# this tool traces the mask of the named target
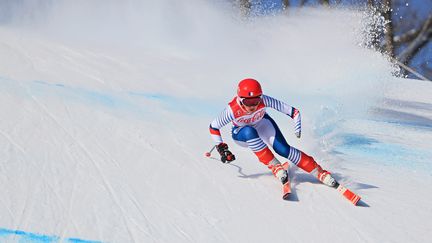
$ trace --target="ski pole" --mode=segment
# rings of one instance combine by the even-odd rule
[[[206,157],[210,157],[212,152],[216,147],[216,145],[214,145],[209,152],[206,152],[205,155]]]

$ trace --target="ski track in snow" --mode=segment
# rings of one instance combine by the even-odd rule
[[[23,228],[20,226],[24,226],[25,221],[27,220],[26,215],[29,211],[29,207],[32,207],[28,200],[33,198],[31,198],[32,193],[30,193],[26,196],[24,204],[21,211],[16,218],[16,222],[13,228],[18,229]],[[23,156],[28,157],[28,156],[24,149],[14,141],[13,141],[11,137],[4,132],[0,130],[0,134],[6,138],[14,147],[18,148],[19,151]],[[44,185],[49,191],[49,192],[54,194],[59,201],[62,201],[62,199],[56,192],[51,185],[45,183]],[[40,178],[44,178],[44,172],[46,169],[45,165],[41,168],[35,170]],[[21,234],[15,234],[11,240],[14,242],[18,240]],[[11,217],[18,214],[12,212],[9,207],[5,207],[9,212]],[[43,181],[39,180],[37,185],[34,185],[37,189]],[[33,163],[32,160],[28,160],[32,164],[35,169],[39,167]],[[70,219],[73,222],[72,216]],[[78,229],[78,228],[75,224],[75,228]],[[39,239],[39,236],[35,237]],[[75,191],[73,189],[72,193]],[[63,238],[65,237],[60,237]]]
[[[157,228],[146,215],[145,210],[140,205],[140,201],[134,196],[135,193],[130,187],[126,181],[119,186],[123,189],[121,198],[114,188],[104,171],[117,171],[119,178],[128,178],[119,163],[110,152],[105,149],[100,140],[92,137],[92,133],[87,127],[75,127],[83,134],[87,134],[86,138],[88,142],[92,143],[96,149],[90,152],[70,130],[62,125],[54,113],[50,112],[48,107],[32,94],[30,89],[21,83],[20,87],[26,91],[43,115],[40,119],[50,119],[61,130],[67,135],[67,140],[62,141],[55,137],[46,138],[61,143],[65,143],[69,140],[78,147],[82,154],[90,160],[103,184],[104,188],[109,192],[112,201],[121,212],[123,224],[125,225],[131,241],[140,242],[132,228],[137,229],[146,235],[147,240],[158,241],[155,236],[159,234],[155,229]],[[331,204],[338,195],[333,191],[326,188],[312,188],[309,195],[297,192],[296,187],[297,183],[312,182],[318,186],[322,186],[313,182],[313,178],[308,175],[296,174],[293,180],[294,194],[300,193],[302,197],[311,200],[321,200],[326,204]],[[373,239],[361,226],[363,222],[352,218],[352,216],[347,215],[344,209],[336,209],[331,216],[336,218],[354,234],[358,242],[373,241]],[[194,172],[200,177],[207,177],[207,173],[212,169],[207,167],[208,162],[204,164],[205,170],[202,170],[202,159],[196,157],[180,139],[181,134],[174,131],[168,135],[173,138],[173,145],[185,154],[185,158],[190,162]],[[67,212],[69,220],[78,233],[80,228],[75,222],[71,213],[71,209],[77,189],[77,179],[72,179],[72,189],[69,201],[64,201],[52,186],[40,180],[35,184],[38,188],[44,185],[63,205],[62,211]],[[28,215],[32,215],[34,196],[31,192],[26,198],[21,211],[16,219],[14,229],[27,228]],[[209,181],[218,191],[225,208],[232,213],[236,211],[230,205],[231,194],[227,194],[225,188],[218,186],[218,180],[213,176],[209,176]],[[223,241],[230,241],[230,236],[227,235],[205,215],[196,215],[196,217],[204,217],[206,223],[220,236]],[[178,224],[170,224],[184,241],[195,242],[194,237],[188,233]],[[125,198],[136,209],[141,218],[138,222],[130,218],[130,209],[125,209],[122,202]],[[0,130],[2,136],[25,157],[28,157],[26,151],[5,132]],[[160,160],[168,164],[171,159],[150,143],[144,139],[144,143],[154,152],[159,155]],[[262,193],[266,197],[274,196],[263,187],[251,182],[249,187]],[[42,167],[32,164],[36,168],[36,172],[42,179],[48,168],[46,163]],[[96,150],[100,152],[105,162],[103,168],[93,156]],[[242,167],[232,164],[239,175],[245,177]],[[59,234],[60,239],[66,239],[66,224]],[[73,116],[70,112],[66,102],[64,106],[66,115],[70,120]],[[310,210],[314,213],[320,212],[311,205]],[[270,175],[266,172],[247,176],[266,175]],[[10,216],[17,214],[8,208]],[[80,162],[74,159],[77,168]],[[177,211],[176,207],[171,207],[171,211]],[[313,227],[321,227],[318,223]],[[72,154],[66,157],[73,158]],[[17,240],[18,235],[12,240]],[[186,217],[188,214],[181,213]],[[299,173],[295,171],[291,174]],[[341,180],[348,184],[346,180]],[[159,204],[157,199],[155,204]]]
[[[128,231],[128,233],[133,241],[134,242],[139,242],[134,235],[129,225],[130,225],[129,219],[126,215],[127,210],[121,205],[120,200],[117,194],[114,190],[106,175],[104,173],[102,168],[98,161],[94,159],[91,152],[87,150],[83,144],[68,131],[68,129],[61,125],[61,123],[56,119],[54,114],[50,113],[48,109],[42,104],[30,93],[30,95],[35,103],[42,109],[44,113],[58,125],[79,147],[83,152],[92,162],[104,184],[105,187],[110,194],[113,201],[116,205],[122,212],[122,220]],[[140,208],[135,199],[130,193],[128,195],[133,203],[139,210],[141,214],[145,219],[145,214]],[[149,237],[153,238],[152,234],[146,230],[142,229],[140,225],[134,225],[137,227]],[[151,225],[147,218],[146,223],[148,229],[150,229],[149,225]],[[116,164],[118,169],[118,164],[115,160],[111,160]],[[18,224],[15,228],[20,228]],[[102,150],[107,156],[108,154]],[[155,243],[156,241],[154,238],[153,240]],[[106,158],[110,158],[108,155]]]
[[[18,229],[21,228],[26,220],[26,215],[30,209],[32,205],[29,201],[31,198],[32,193],[30,193],[30,194],[26,196],[25,202],[23,208],[20,213],[19,213],[14,228]],[[12,140],[6,133],[2,132],[0,133],[6,138],[16,147],[17,147],[22,154],[27,157],[27,154],[23,148]],[[43,179],[44,171],[46,168],[46,166],[42,166],[41,170],[35,170],[40,173],[39,174],[39,175]],[[59,198],[57,199],[61,199],[55,192],[50,185],[46,184],[51,193],[55,193],[53,194]],[[42,180],[41,179],[35,187],[39,187],[42,182]],[[32,164],[34,168],[37,168],[37,165],[33,164]],[[8,211],[11,212],[11,211],[8,207]],[[12,212],[11,215],[15,215]]]

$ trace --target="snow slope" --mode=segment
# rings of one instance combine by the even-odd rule
[[[0,201],[0,242],[341,242],[427,242],[431,235],[431,193],[432,83],[393,78],[394,69],[382,56],[360,46],[365,21],[362,13],[344,10],[307,10],[291,12],[288,16],[264,17],[247,21],[241,20],[222,2],[191,1],[187,3],[162,1],[64,1],[36,7],[26,0],[11,10],[11,20],[0,27],[0,158],[0,182],[4,191]],[[289,143],[312,155],[340,181],[363,197],[363,204],[353,207],[334,190],[318,183],[315,179],[292,166],[294,201],[281,201],[281,187],[271,174],[249,151],[235,146],[229,136],[229,127],[223,130],[224,137],[238,158],[233,164],[226,164],[202,156],[213,144],[208,133],[208,124],[234,95],[237,81],[245,77],[254,77],[262,81],[265,93],[278,98],[300,109],[303,117],[303,136],[299,141],[293,134],[293,124],[289,118],[274,111],[269,111],[281,127]]]

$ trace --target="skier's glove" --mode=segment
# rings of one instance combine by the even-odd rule
[[[216,146],[217,150],[219,153],[221,157],[221,161],[224,163],[229,163],[234,160],[235,160],[235,156],[228,150],[228,145],[224,143],[220,143],[220,144]]]

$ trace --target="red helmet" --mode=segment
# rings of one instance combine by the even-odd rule
[[[237,93],[238,97],[246,98],[253,97],[257,97],[262,95],[262,91],[260,83],[256,80],[251,78],[246,78],[248,79],[243,79],[243,80],[239,82],[238,87]]]

